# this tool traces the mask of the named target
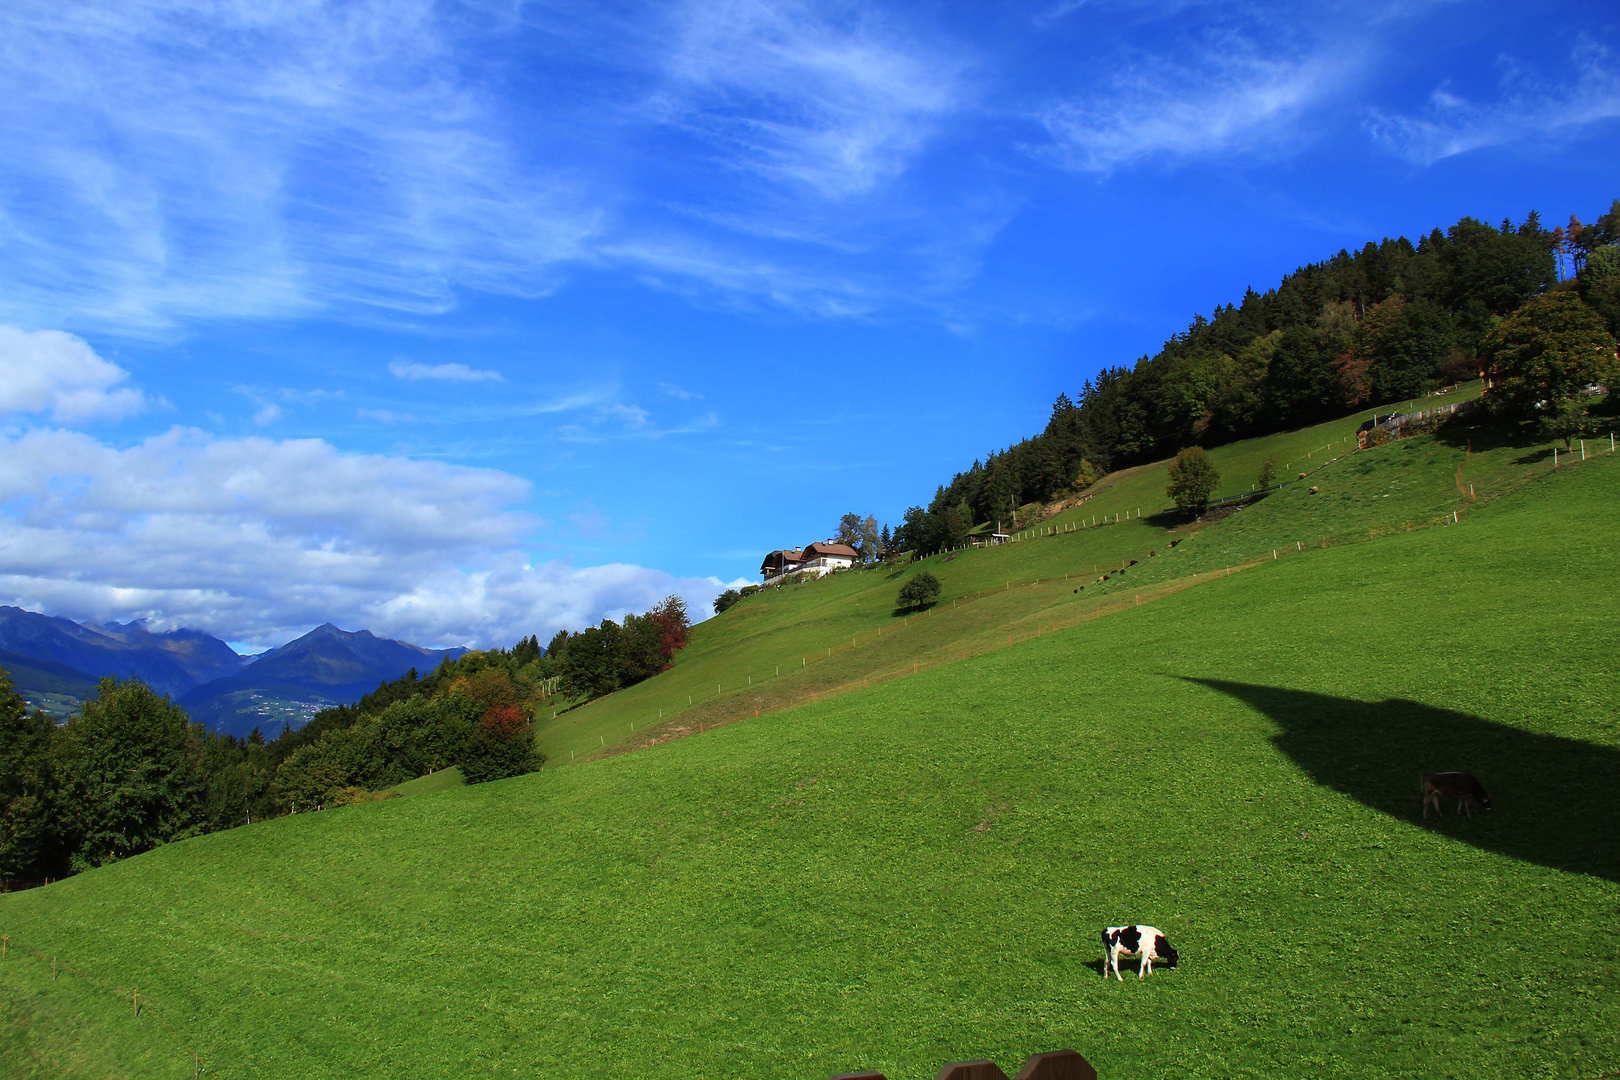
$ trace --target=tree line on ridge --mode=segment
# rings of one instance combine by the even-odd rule
[[[1404,237],[1385,239],[1296,270],[1263,294],[1248,290],[1240,303],[1220,306],[1132,366],[1109,366],[1084,383],[1076,399],[1060,393],[1043,431],[976,462],[937,489],[929,505],[909,508],[894,540],[900,548],[929,552],[960,546],[979,522],[1013,527],[1018,508],[1080,489],[1111,470],[1166,458],[1191,445],[1206,447],[1317,423],[1359,408],[1421,396],[1437,387],[1478,378],[1500,323],[1540,296],[1567,292],[1587,313],[1565,313],[1613,336],[1620,328],[1620,199],[1594,223],[1547,229],[1533,211],[1521,223],[1493,226],[1466,216],[1444,232],[1437,228],[1414,243]],[[1549,306],[1540,317],[1557,322]]]

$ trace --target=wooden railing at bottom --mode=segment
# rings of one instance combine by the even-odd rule
[[[1034,1054],[1026,1061],[1014,1080],[1098,1080],[1096,1071],[1083,1056],[1071,1049]],[[993,1062],[985,1060],[946,1064],[934,1080],[1008,1080],[1005,1073]],[[870,1071],[834,1075],[831,1080],[886,1080],[884,1074]]]

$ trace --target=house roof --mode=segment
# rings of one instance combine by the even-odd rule
[[[830,542],[817,542],[809,545],[804,549],[804,556],[806,560],[818,557],[844,557],[853,560],[858,559],[858,553],[848,545]]]
[[[803,549],[783,549],[769,552],[763,559],[761,568],[762,570],[785,568],[805,561]]]

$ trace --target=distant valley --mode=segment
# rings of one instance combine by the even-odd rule
[[[197,630],[152,631],[140,622],[89,625],[8,606],[0,606],[0,663],[30,704],[60,719],[77,711],[102,676],[136,677],[176,699],[198,721],[217,731],[245,737],[255,726],[272,737],[286,725],[297,729],[323,707],[354,701],[384,681],[398,678],[412,668],[425,671],[466,649],[434,650],[326,624],[291,642],[256,657],[242,657],[221,640]]]

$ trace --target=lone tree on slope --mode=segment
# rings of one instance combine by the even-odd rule
[[[938,599],[942,587],[940,581],[929,572],[923,571],[908,579],[899,591],[898,606],[900,610],[908,610],[929,607]]]
[[[1256,483],[1258,489],[1263,491],[1275,483],[1276,471],[1275,455],[1267,454],[1262,460]]]
[[[1182,449],[1168,468],[1169,477],[1166,492],[1180,508],[1190,510],[1201,515],[1207,507],[1210,496],[1219,482],[1219,473],[1201,447],[1194,446]]]

